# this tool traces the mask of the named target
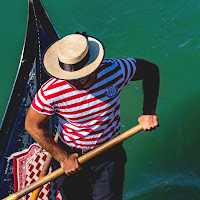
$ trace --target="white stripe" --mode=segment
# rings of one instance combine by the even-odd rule
[[[77,136],[72,134],[66,133],[63,129],[62,133],[64,138],[65,136],[70,137],[74,139],[72,140],[71,141],[68,137],[68,140],[66,140],[70,142],[74,140],[75,140],[75,142],[79,141],[79,139],[84,139],[82,140],[87,139],[91,139],[89,138],[94,139],[92,138],[98,139],[101,135],[101,133],[91,135],[91,133],[86,132],[88,133],[84,135],[84,136],[80,138]],[[83,136],[82,132],[81,133]],[[88,141],[83,141],[86,142]]]
[[[112,124],[108,129],[107,126],[104,128],[104,130],[103,134],[106,135],[114,126],[114,130],[110,133],[112,133],[117,129],[115,128],[119,128],[120,125],[118,124],[120,124],[118,120],[117,120],[113,122],[110,122],[108,125],[110,125],[110,123],[112,123]]]
[[[103,70],[98,74],[98,78],[99,78],[106,74],[111,72],[112,71],[117,67],[117,63],[115,62],[114,64],[108,67]]]
[[[54,86],[57,82],[58,83],[65,82],[63,83],[67,82],[65,80],[57,79],[56,82],[53,83]]]
[[[77,131],[75,129],[74,131],[69,128],[70,125],[71,126],[71,125],[70,123],[69,126],[67,126],[64,131],[65,131],[65,132],[67,135],[72,133],[72,135],[77,133],[73,133],[78,131],[79,131],[78,134],[80,134],[84,136],[88,136],[87,135],[92,133],[87,132],[84,128],[80,130],[81,129],[77,129]],[[99,129],[102,130],[105,128],[102,128],[107,126],[107,124],[102,126],[101,124],[101,126],[97,124],[98,125],[90,126],[90,131],[91,129],[95,131],[100,131],[97,129],[101,128]]]
[[[119,131],[115,133],[116,130],[120,127],[120,122],[119,124],[117,127],[114,127],[116,128],[105,137],[99,139],[97,143],[100,143],[105,141],[112,136],[112,135],[114,132],[116,136],[117,135],[121,132]]]
[[[35,97],[35,103],[39,108],[43,110],[44,109],[50,112],[55,110],[51,109],[50,109],[46,107],[42,106],[41,105],[38,101],[37,97]]]
[[[98,120],[93,120],[91,121],[79,124],[73,122],[69,123],[64,123],[63,125],[67,127],[76,130],[74,131],[79,130],[81,129],[79,128],[83,129],[80,127],[86,127],[86,126],[91,128],[97,121],[98,123]],[[105,120],[100,120],[103,121]]]
[[[122,71],[122,73],[125,81],[125,69],[123,64],[120,59],[117,59],[117,61],[119,64]]]
[[[44,83],[43,90],[46,90],[55,80],[55,78],[52,78],[51,82],[50,80],[49,83]],[[45,84],[46,84],[46,85],[45,86]]]
[[[95,107],[91,109],[90,109],[91,107],[96,105],[102,102],[105,102],[106,101],[108,97],[104,96],[106,97],[104,97],[100,100],[98,100],[98,99],[92,102],[90,102],[87,104],[83,104],[79,106],[77,106],[70,108],[60,108],[59,110],[63,112],[67,112],[66,113],[66,117],[69,117],[71,119],[79,117],[85,115],[89,115],[87,114],[93,113],[97,111],[99,111],[100,113],[100,111],[99,107]],[[105,109],[114,104],[118,99],[119,93],[118,96],[115,98],[110,102],[105,104],[106,105],[101,106],[101,110]],[[67,113],[68,112],[72,112],[70,111],[74,112],[72,111],[78,111],[78,113],[76,114],[72,113],[72,114]],[[85,110],[83,109],[87,109],[87,111],[82,112],[82,110]],[[111,110],[115,109],[113,108],[115,107],[111,108]]]
[[[101,110],[106,109],[110,106],[107,104],[104,105],[99,108],[99,107],[91,109],[87,111],[83,112],[80,111],[80,113],[74,114],[66,114],[67,118],[70,118],[70,121],[75,120],[76,120],[76,122],[86,121],[90,119],[95,118],[99,116],[103,116],[107,113],[112,112],[115,110],[115,107],[113,107],[103,112],[101,112]],[[87,116],[89,117],[86,116],[92,114],[90,113],[95,113],[96,111],[97,113],[91,116]],[[112,101],[111,100],[111,104],[112,106],[112,102],[113,102],[114,104],[116,100],[113,100],[113,101]],[[84,121],[83,118],[78,119],[74,119],[76,118],[83,117],[84,115]]]
[[[135,61],[136,63],[136,60],[134,59],[128,58],[127,60],[131,62],[132,64],[133,72],[130,77],[130,81],[134,75],[136,70],[136,66],[134,62]],[[129,66],[130,66],[130,65],[129,64]],[[130,70],[131,70],[131,69],[130,68]]]
[[[94,97],[90,94],[86,95],[88,96],[82,96],[78,98],[73,98],[72,100],[68,100],[67,102],[67,106],[68,104],[69,106],[74,104],[77,103],[83,102],[88,100]],[[73,93],[74,92],[70,92],[64,95],[62,95],[62,99],[75,96],[78,95]],[[59,106],[66,106],[66,102],[63,102],[61,103],[56,104]],[[79,94],[81,94],[80,92]]]
[[[41,93],[41,90],[38,91],[38,96],[40,100],[45,104],[43,105],[49,105],[50,106],[48,102],[46,100]],[[36,98],[37,100],[37,95]],[[39,102],[38,101],[38,103],[39,103]],[[52,108],[52,110],[53,110],[53,109]]]
[[[60,92],[69,88],[70,87],[66,84],[67,85],[64,85],[54,88],[44,91],[45,96],[47,96],[55,93]]]
[[[76,91],[66,92],[62,94],[54,96],[56,97],[51,97],[50,101],[53,102],[55,102],[61,99],[64,99],[72,96],[76,96],[75,95],[84,93],[86,91],[78,90],[80,91]],[[62,91],[66,89],[67,89],[71,88],[67,85],[64,85],[64,87],[63,85],[61,89],[63,90],[60,90],[60,87],[57,87],[48,91],[45,91],[45,95],[53,95],[55,91],[55,93]]]
[[[40,112],[42,111],[39,111],[32,106],[32,105],[31,103],[31,107],[37,112],[41,114],[45,114],[50,116],[54,114],[55,113],[48,113],[44,111]]]
[[[130,80],[129,77],[130,79],[131,72],[131,68],[129,62],[127,60],[123,59],[123,60],[126,64],[127,69],[127,73],[126,82]]]
[[[69,108],[62,108],[60,104],[59,103],[60,109],[60,111],[65,112],[72,112],[78,110],[79,112],[83,112],[80,110],[87,109],[88,109],[101,103],[106,101],[107,99],[107,97],[102,98],[101,100],[97,99],[93,101],[88,103],[83,103],[86,101],[78,101],[82,104],[79,106],[80,105]],[[64,103],[61,104],[64,106]],[[66,107],[66,104],[65,105]]]
[[[113,120],[108,124],[106,124],[99,126],[101,125],[96,125],[89,128],[95,131],[98,131],[98,128],[100,128],[100,130],[103,130],[103,134],[105,134],[110,131],[113,127],[115,127],[114,132],[118,127],[119,129],[120,124],[118,120],[117,120],[113,122]],[[81,130],[79,134],[85,135],[86,137],[84,138],[96,138],[96,136],[97,134],[93,135],[89,135],[92,134],[85,131],[83,130],[85,129]],[[64,131],[66,135],[67,135],[74,138],[75,139],[78,139],[78,137],[76,138],[76,136],[69,133],[70,132],[74,132],[71,130],[66,133],[65,131]],[[107,127],[111,122],[112,124],[108,129]],[[111,116],[112,119],[114,119],[115,116]],[[98,134],[100,136],[101,133]],[[88,136],[88,137],[86,136],[87,134]],[[75,132],[74,134],[76,134]],[[112,132],[113,134],[113,131]]]
[[[75,141],[76,143],[82,145],[80,144],[85,145],[93,145],[95,141],[95,144],[97,141],[98,140],[94,141],[81,141],[77,140]],[[70,147],[72,143],[73,145],[73,141],[69,140],[67,136],[64,135],[63,137],[68,143],[66,144],[70,144]]]
[[[70,137],[74,138],[74,140],[79,139],[79,137],[73,134],[69,134],[71,133],[65,131],[65,130],[62,131],[63,135],[63,136],[68,137]],[[68,138],[68,142],[69,141],[71,140]]]

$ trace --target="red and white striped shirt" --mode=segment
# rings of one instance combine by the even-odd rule
[[[61,139],[69,146],[81,149],[92,149],[120,134],[120,103],[119,96],[124,85],[128,85],[134,74],[136,69],[136,60],[129,58],[127,59],[105,59],[96,71],[96,81],[89,89],[75,90],[69,85],[66,80],[61,80],[54,78],[52,78],[43,85],[36,95],[32,103],[32,108],[40,113],[48,115],[58,114],[58,132]]]

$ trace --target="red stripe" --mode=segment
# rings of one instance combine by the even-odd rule
[[[97,70],[97,73],[99,73],[103,71],[104,70],[106,70],[104,69],[112,65],[112,63],[110,59],[106,59],[104,60],[103,61],[101,65]]]
[[[87,138],[79,139],[78,141],[88,142],[92,141],[96,141],[100,138],[98,137],[94,138]],[[93,136],[95,135],[94,133]]]
[[[130,60],[127,60],[130,66],[131,71],[130,74],[130,78],[133,74],[133,66]]]
[[[56,81],[52,83],[52,84],[48,86],[48,90],[49,90],[53,89],[58,88],[65,85],[67,86],[68,85],[67,81],[61,81],[60,83],[59,79],[56,79]]]
[[[68,144],[72,143],[77,146],[86,147],[90,147],[90,148],[95,146],[95,144],[86,144],[88,145],[82,144],[78,144],[77,142],[73,141],[74,142],[65,140],[65,138],[62,139]],[[84,149],[84,148],[83,147],[83,149]]]
[[[111,85],[116,83],[118,81],[123,78],[123,76],[121,73],[120,75],[112,80],[111,80],[102,86],[101,86],[98,88],[93,89],[89,92],[92,93],[94,93],[97,89],[100,90],[102,90]],[[119,85],[115,85],[118,87],[119,89]]]
[[[130,59],[126,59],[131,61],[134,62],[135,66],[136,64],[136,60],[135,60],[131,58],[128,58]]]
[[[42,107],[46,106],[45,107],[52,109],[52,107],[48,105],[43,102],[42,101],[39,97],[38,93],[37,92],[36,97],[38,102]],[[41,89],[41,94],[45,100],[43,92]]]
[[[100,138],[98,139],[102,139],[106,137],[112,132],[114,133],[115,132],[119,129],[120,129],[119,127],[116,131],[115,128],[116,128],[118,124],[117,125],[111,128],[110,131],[109,130],[106,134],[102,134]],[[102,141],[104,141],[104,142],[108,139],[106,139]]]
[[[92,129],[84,129],[81,131],[88,132],[90,135],[92,132],[92,135],[100,133],[104,131],[106,129],[103,129],[96,131]],[[69,127],[65,126],[67,128],[75,132],[71,133],[69,133],[75,135],[76,136],[82,138],[80,137],[84,137],[84,135],[78,133],[73,129]],[[102,121],[97,125],[101,126],[107,121]],[[68,135],[63,132],[64,135],[68,136]],[[64,129],[65,132],[68,132],[66,131],[68,130]]]
[[[106,129],[110,127],[113,123],[113,121],[118,120],[120,120],[120,118],[121,117],[117,116],[116,117],[112,119],[112,122],[111,119],[105,120],[107,121],[104,120],[99,122],[98,120],[94,125],[93,123],[92,127],[99,125],[97,126],[103,126],[107,124],[109,125],[106,127]],[[85,126],[82,126],[83,130],[84,131],[88,129],[85,129],[90,127],[90,125],[89,125]],[[77,131],[74,129],[66,126],[64,127],[68,128],[73,131]],[[108,116],[112,113],[110,112],[103,117]],[[79,126],[72,125],[74,126],[79,128]]]
[[[119,121],[120,121],[120,117],[118,116],[114,116],[116,117],[111,120],[113,121],[110,121],[110,122],[106,128],[107,129],[112,125],[114,121]],[[119,122],[117,122],[117,123],[118,123]]]
[[[98,145],[98,146],[105,143],[105,142],[109,141],[111,137],[112,137],[121,129],[117,129],[117,130],[113,132],[113,133],[110,137],[110,138],[108,138],[105,140],[101,142],[98,142],[98,140],[96,145]],[[100,136],[99,140],[102,139]]]
[[[44,112],[50,114],[54,114],[54,111],[50,111],[43,109],[45,108],[42,109],[36,105],[35,100],[35,98],[32,102],[32,107],[36,110],[40,112]]]
[[[123,59],[119,59],[122,63],[125,69],[125,81],[127,79],[128,69],[126,64],[124,60]]]
[[[105,79],[111,76],[116,73],[119,69],[119,67],[117,66],[111,71],[109,71],[98,79],[98,82],[100,82]]]
[[[77,114],[88,111],[88,110],[92,110],[92,109],[100,107],[106,105],[106,102],[102,102],[100,103],[99,103],[90,107],[89,107],[82,109],[70,112],[62,111],[60,111],[60,113],[69,115],[72,114],[70,115]]]
[[[106,120],[105,122],[105,120],[99,121],[101,122],[97,121],[93,124],[91,125],[81,126],[81,128],[86,129],[92,126],[94,127],[95,126],[100,125],[98,124],[102,125],[109,124],[110,119]],[[105,115],[103,116],[105,117],[110,115],[112,113],[110,112]],[[76,128],[80,128],[80,126],[77,126],[73,124],[70,125],[72,125],[76,127]],[[72,130],[76,130],[71,128],[70,128]],[[67,127],[67,124],[66,127],[68,128],[70,127]],[[89,119],[88,121],[90,121]]]
[[[60,106],[60,109],[67,109],[65,108],[69,109],[75,107],[82,106],[80,105],[88,104],[95,101],[100,99],[104,97],[105,97],[105,93],[98,96],[94,97],[93,98],[82,101],[72,104],[65,106]],[[65,102],[63,100],[65,99],[57,101],[56,102],[56,103],[60,103]]]
[[[65,142],[69,144],[71,143],[77,146],[86,147],[93,147],[93,146],[102,144],[106,142],[107,141],[109,141],[109,138],[108,138],[105,140],[96,144],[78,144],[77,142],[73,141],[68,141],[63,138]],[[114,130],[114,126],[112,129],[112,131],[110,131],[107,133],[101,136],[104,136],[99,138],[99,139],[98,138],[89,140],[87,139],[82,139],[79,141],[86,141],[84,142],[91,141],[98,141],[100,139],[101,139],[107,136],[108,135],[110,135],[108,134]],[[119,128],[116,130],[115,130],[111,136],[111,137],[121,129]]]
[[[38,107],[35,103],[35,98],[32,102],[32,107],[37,110],[41,112],[42,110],[42,109]]]
[[[68,135],[65,135],[68,137],[72,142],[76,140],[76,139]],[[66,134],[62,133],[64,135]]]
[[[54,82],[57,80],[55,78],[51,78],[43,84],[42,87],[44,87],[50,82],[54,79],[55,79]]]
[[[116,132],[115,128],[117,128],[117,126],[118,126],[120,121],[117,121],[117,124],[109,130],[106,134],[102,134],[100,138],[100,139],[104,138],[112,132]],[[119,127],[117,130],[120,129]]]
[[[69,134],[82,138],[80,137],[84,137],[85,136],[79,133],[76,133],[75,130],[71,129],[68,127],[67,128],[73,131],[75,132],[70,132]],[[65,129],[61,132],[65,135],[68,136],[68,133],[67,135],[68,131]],[[64,133],[65,130],[66,133]]]
[[[105,114],[105,115],[92,118],[86,120],[82,120],[81,123],[84,123],[89,122],[95,120],[99,121],[102,117],[106,117],[110,115],[112,112],[113,111],[110,112]],[[96,113],[93,113],[89,115],[86,116],[89,117],[93,115],[98,114],[98,112],[94,112]],[[86,117],[82,116],[84,117],[79,117],[79,119],[83,119]],[[104,112],[108,110],[105,109],[101,112]],[[101,113],[100,111],[99,114]],[[71,121],[73,121],[72,119]],[[77,127],[79,127],[78,125]]]
[[[110,110],[111,108],[115,106],[118,101],[115,102],[115,103],[110,106],[106,108],[101,110],[102,111],[97,111],[89,114],[87,115],[82,116],[74,118],[69,118],[68,116],[68,119],[72,121],[82,119],[86,117],[87,117],[87,118],[91,116],[99,113],[99,114],[106,111]],[[104,116],[98,116],[100,117],[95,117],[88,120],[81,121],[81,123],[90,121],[94,120],[98,120],[102,117]],[[59,111],[60,114],[65,114],[65,112],[63,112]]]
[[[70,91],[74,91],[74,89],[72,88],[68,88],[63,90],[47,95],[46,94],[46,99],[51,99],[64,94],[67,93],[72,92]]]
[[[85,96],[89,94],[83,93],[75,95],[74,95],[64,98],[63,98],[60,100],[54,101],[54,104],[62,103],[65,102],[79,98]],[[70,92],[74,90],[73,88],[69,88],[69,89],[64,90],[59,93],[63,93],[64,95],[63,91],[66,93]],[[57,97],[57,93],[52,94],[48,95],[48,97],[51,97],[49,99]]]
[[[96,117],[86,120],[79,122],[76,123],[85,123],[90,121],[97,120],[97,121],[101,119],[103,116],[100,116]],[[84,115],[83,117],[79,117],[78,119],[82,119],[85,118]],[[89,117],[93,115],[93,113],[87,116],[88,117]],[[69,121],[72,121],[73,124],[73,119]],[[77,127],[79,127],[78,125]],[[68,119],[69,119],[69,118],[68,117]],[[76,118],[76,120],[77,120],[77,119]]]

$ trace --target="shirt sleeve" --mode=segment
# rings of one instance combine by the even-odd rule
[[[55,111],[53,107],[49,101],[48,103],[48,101],[45,97],[43,90],[43,88],[42,88],[36,93],[35,97],[32,102],[31,107],[36,111],[39,113],[48,115],[52,115],[55,114]]]
[[[131,58],[126,58],[128,59],[116,59],[117,62],[119,67],[121,68],[124,79],[124,86],[130,85],[129,84],[130,80],[132,79],[135,73],[136,69],[136,60]]]

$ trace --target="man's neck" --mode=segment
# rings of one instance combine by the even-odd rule
[[[89,79],[89,80],[86,85],[85,85],[83,89],[88,89],[89,88],[95,83],[96,79],[96,73],[95,72],[93,73],[88,77]]]

